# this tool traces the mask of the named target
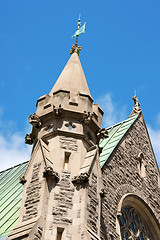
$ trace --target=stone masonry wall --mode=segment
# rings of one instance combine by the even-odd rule
[[[102,204],[101,232],[101,240],[119,240],[120,238],[118,233],[116,233],[116,219],[118,204],[123,195],[127,193],[132,193],[137,195],[143,199],[148,205],[151,209],[155,215],[157,219],[160,219],[160,190],[158,187],[158,175],[152,151],[150,147],[144,124],[139,117],[123,138],[111,157],[105,165],[102,170],[105,193]],[[146,166],[145,168],[146,172],[146,177],[141,177],[138,170],[138,166],[139,162],[137,158],[137,151],[141,150],[144,155],[144,158]]]
[[[87,208],[88,214],[87,225],[91,230],[97,234],[97,230],[98,230],[97,226],[98,216],[98,208],[99,202],[97,196],[97,176],[93,173],[92,172],[91,179],[91,180],[88,191],[88,199]]]
[[[61,176],[61,178],[57,186],[59,186],[59,191],[58,195],[56,192],[54,195],[54,200],[58,201],[57,202],[57,206],[55,208],[54,206],[52,212],[53,218],[53,224],[56,223],[72,224],[72,219],[68,217],[68,209],[72,209],[73,203],[72,199],[74,194],[74,189],[71,185],[70,173],[62,173]],[[51,225],[51,229],[52,227],[54,225]]]
[[[33,167],[32,177],[28,187],[26,191],[27,195],[24,206],[25,208],[25,215],[23,217],[23,221],[25,221],[30,219],[34,217],[37,217],[38,213],[38,204],[40,200],[40,191],[42,183],[41,183],[39,178],[40,170],[41,163],[35,163]]]

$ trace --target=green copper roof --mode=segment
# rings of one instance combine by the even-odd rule
[[[103,148],[101,155],[100,153],[100,166],[103,167],[103,166],[106,162],[109,157],[117,145],[124,135],[134,122],[137,119],[138,115],[133,115],[126,120],[115,125],[111,127],[107,128],[109,137],[105,139],[101,139],[99,146]]]
[[[21,202],[23,187],[23,185],[19,183],[19,179],[23,174],[27,165],[28,161],[24,163],[20,164],[4,171],[0,172],[0,240],[5,239],[13,229],[14,228],[16,224],[18,219],[20,206]]]

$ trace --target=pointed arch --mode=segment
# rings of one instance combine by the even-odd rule
[[[159,239],[160,233],[160,225],[158,221],[153,212],[146,202],[138,196],[134,194],[130,193],[126,194],[121,198],[121,199],[118,205],[117,213],[116,226],[117,233],[120,235],[120,240],[122,240],[126,238],[122,238],[121,233],[122,228],[121,221],[122,216],[124,211],[124,209],[129,212],[129,210],[134,211],[139,215],[147,229],[147,232],[151,235],[151,239],[155,240]]]

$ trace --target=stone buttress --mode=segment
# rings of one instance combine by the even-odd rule
[[[75,51],[71,56],[68,62],[50,93],[43,96],[38,99],[36,113],[29,116],[29,121],[32,125],[32,132],[26,135],[25,142],[29,144],[33,144],[33,148],[30,161],[24,174],[20,180],[24,187],[19,219],[18,224],[7,239],[17,239],[36,240],[40,239],[49,240],[71,240],[100,239],[101,196],[103,193],[101,171],[99,163],[99,150],[98,145],[100,137],[107,137],[105,130],[101,129],[103,112],[99,106],[93,103],[79,58]]]

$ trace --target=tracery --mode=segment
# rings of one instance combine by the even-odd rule
[[[122,240],[152,240],[151,236],[147,227],[144,219],[143,218],[135,208],[128,206],[127,207],[123,207],[121,211],[120,226]]]

